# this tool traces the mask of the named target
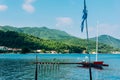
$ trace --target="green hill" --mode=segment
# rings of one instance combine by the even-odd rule
[[[10,26],[1,26],[0,29],[4,31],[15,31],[21,33],[23,33],[35,36],[36,37],[38,37],[42,39],[52,40],[57,41],[61,43],[64,43],[69,45],[73,45],[82,46],[82,47],[86,46],[86,41],[84,39],[80,39],[76,37],[70,35],[63,31],[58,30],[54,29],[49,29],[45,27],[28,27],[18,28]]]
[[[7,31],[16,31],[17,32],[26,33],[34,36],[37,37],[44,39],[64,39],[72,37],[68,34],[66,32],[54,29],[49,29],[46,27],[28,27],[18,28],[10,26],[0,26],[0,30]]]
[[[98,37],[99,42],[102,43],[112,46],[116,48],[120,48],[120,40],[108,35],[102,35]],[[94,41],[96,40],[96,37],[92,38],[90,39]]]
[[[41,49],[47,51],[54,50],[58,52],[65,52],[65,50],[67,50],[71,53],[80,53],[86,48],[79,47],[81,46],[69,45],[55,41],[51,40],[47,40],[41,39],[37,37],[31,36],[33,35],[28,35],[23,33],[19,33],[11,31],[5,31],[7,32],[1,31],[0,32],[0,46],[4,46],[12,48],[22,48],[26,47],[31,50]]]
[[[39,38],[53,41],[54,40],[56,42],[67,45],[72,46],[78,47],[77,46],[81,48],[82,50],[82,48],[85,49],[87,45],[86,43],[87,43],[85,39],[81,39],[70,35],[63,31],[58,30],[54,29],[49,29],[45,27],[27,27],[19,28],[8,26],[1,26],[0,29],[4,31],[15,31],[21,33],[25,33],[36,37],[40,37]],[[113,47],[106,45],[102,43],[100,44],[99,45],[99,52],[100,52],[104,53],[113,51],[114,49]],[[96,47],[95,43],[96,45],[95,41],[90,41],[90,48],[91,50],[89,51],[94,52],[95,50],[95,45]],[[58,46],[60,45],[56,46],[56,47],[60,47]]]

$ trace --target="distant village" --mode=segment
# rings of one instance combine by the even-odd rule
[[[22,53],[22,49],[18,48],[11,48],[4,46],[0,46],[0,53]],[[37,49],[39,50],[33,50],[30,52],[35,53],[49,53],[53,54],[60,53],[54,50],[48,51],[41,49]],[[64,53],[69,53],[69,50],[64,50]],[[28,53],[28,52],[27,51],[27,53]]]
[[[11,48],[4,46],[0,46],[0,53],[9,53],[13,52],[18,53],[22,51],[22,49],[15,48]]]
[[[11,48],[4,46],[0,46],[0,53],[22,53],[22,49],[18,48]],[[37,49],[39,50],[33,50],[29,52],[24,52],[27,53],[45,53],[58,54],[59,53],[59,54],[61,53],[56,51],[54,50],[48,51],[41,49]],[[120,52],[116,51],[114,51],[110,53],[114,54],[120,54]],[[64,50],[62,53],[69,53],[69,50]],[[82,53],[84,53],[82,54],[86,53],[85,49]],[[96,54],[96,52],[91,52],[92,54]]]

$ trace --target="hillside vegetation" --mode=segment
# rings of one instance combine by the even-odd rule
[[[99,42],[102,43],[112,46],[116,48],[120,48],[120,40],[108,35],[102,35],[98,37]],[[96,40],[96,37],[92,38],[90,39],[94,41]]]
[[[63,52],[62,51],[64,47],[64,50],[67,49],[71,52],[81,52],[86,49],[87,44],[85,43],[87,43],[85,39],[81,39],[70,35],[63,31],[58,30],[54,29],[49,29],[45,27],[27,27],[19,28],[8,26],[2,26],[1,25],[0,30],[5,31],[15,31],[21,34],[22,33],[26,34],[30,36],[32,35],[33,38],[33,35],[35,39],[36,37],[42,39],[43,41],[42,40],[43,44],[42,45],[41,47],[45,48],[47,46],[47,48],[52,50],[53,49],[59,51]],[[109,53],[113,51],[116,51],[117,49],[117,51],[120,50],[113,47],[110,45],[102,43],[99,43],[99,52],[102,53]],[[92,38],[91,41],[89,43],[90,48],[90,52],[95,52],[96,44],[96,43]],[[49,42],[45,43],[43,42],[48,41]],[[37,46],[38,44],[40,42],[37,42]],[[61,47],[59,46],[62,45]],[[43,47],[44,45],[45,47]],[[51,42],[53,43],[50,43]]]
[[[37,37],[34,37],[34,36],[21,33],[19,33],[11,31],[3,32],[5,31],[0,31],[0,46],[4,46],[14,48],[22,48],[26,47],[32,50],[41,49],[46,51],[46,50],[50,51],[48,50],[54,50],[58,52],[58,53],[60,52],[64,52],[65,50],[69,50],[70,53],[80,53],[86,48],[83,48],[79,46],[69,45],[62,43],[56,41],[48,40],[41,39]]]
[[[10,26],[0,26],[0,30],[7,31],[16,31],[17,32],[29,34],[34,36],[37,37],[44,39],[66,39],[72,37],[70,35],[63,31],[58,30],[54,29],[49,29],[46,27],[28,27],[18,28]]]

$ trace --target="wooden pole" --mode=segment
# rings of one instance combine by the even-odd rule
[[[88,31],[87,22],[87,18],[86,20],[86,27],[87,39],[87,52],[89,55],[89,68],[90,80],[92,80],[92,76],[91,65],[91,59],[89,51],[89,40]]]
[[[37,54],[36,57],[36,62],[35,73],[35,80],[38,80],[38,65],[37,61],[38,63]]]

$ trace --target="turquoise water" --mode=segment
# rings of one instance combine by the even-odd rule
[[[34,80],[35,72],[35,66],[34,61],[35,63],[36,54],[0,54],[0,80]],[[38,70],[39,68],[38,75],[38,80],[89,80],[89,70],[86,68],[82,68],[78,67],[77,68],[78,64],[71,64],[73,65],[68,64],[64,65],[58,64],[51,65],[53,64],[41,64],[43,65],[38,65]],[[104,69],[102,70],[100,70],[92,68],[92,74],[93,80],[120,80],[120,63],[119,65],[120,59],[120,54],[99,54],[98,56],[99,60],[104,61],[104,63],[110,64],[109,65],[109,67],[104,67]],[[77,62],[81,61],[86,57],[84,56],[88,56],[88,54],[37,54],[38,56],[38,60],[44,62]],[[95,59],[95,55],[91,55],[91,61],[94,61]]]

